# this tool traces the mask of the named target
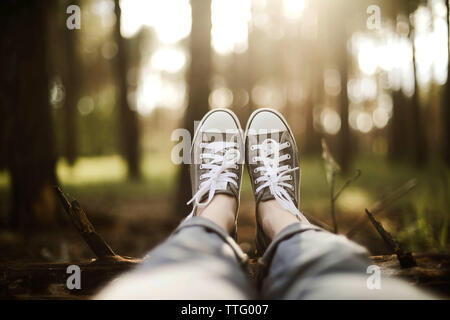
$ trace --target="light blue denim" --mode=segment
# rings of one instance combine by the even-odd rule
[[[368,285],[368,278],[374,275],[366,270],[371,263],[366,249],[342,236],[335,235],[315,226],[296,223],[287,227],[276,236],[259,262],[263,271],[260,284],[256,286],[247,276],[247,257],[234,240],[220,227],[211,221],[201,217],[194,217],[182,223],[168,239],[150,252],[139,266],[112,282],[97,295],[96,299],[208,299],[230,300],[241,299],[427,299],[435,297],[401,280],[380,276],[379,286]]]

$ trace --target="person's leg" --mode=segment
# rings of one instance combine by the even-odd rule
[[[236,299],[254,298],[253,290],[243,270],[248,259],[230,235],[236,236],[236,226],[243,164],[244,147],[241,127],[238,118],[228,109],[213,109],[205,115],[196,129],[190,153],[191,163],[190,167],[192,198],[188,203],[193,203],[193,209],[169,239],[152,251],[139,267],[116,280],[98,294],[96,298],[101,299]]]
[[[234,225],[234,215],[236,204],[235,198],[227,195],[216,195],[206,208],[197,210],[196,216],[185,221],[181,224],[169,239],[151,251],[141,264],[135,269],[125,274],[112,282],[97,295],[95,299],[245,299],[254,297],[254,292],[244,272],[246,266],[247,258],[236,243],[229,235]]]
[[[275,299],[429,299],[434,297],[411,286],[404,281],[390,278],[380,277],[380,289],[369,289],[367,282],[372,273],[367,273],[367,267],[372,264],[369,260],[367,250],[343,236],[333,234],[307,223],[299,223],[295,217],[285,210],[275,201],[268,201],[259,203],[260,221],[265,234],[272,241],[261,260],[266,271],[262,286],[262,294],[264,298]]]

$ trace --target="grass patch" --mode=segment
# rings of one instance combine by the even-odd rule
[[[63,187],[71,193],[83,195],[100,195],[104,197],[113,197],[118,199],[122,198],[137,197],[160,196],[169,194],[173,188],[174,182],[176,175],[176,166],[168,159],[160,155],[154,154],[146,154],[141,161],[141,166],[142,178],[138,180],[127,180],[127,169],[125,161],[118,155],[100,157],[84,158],[80,158],[73,167],[69,167],[64,160],[59,161],[57,168],[58,177]]]
[[[450,216],[450,173],[441,163],[433,162],[427,167],[419,170],[406,163],[392,163],[383,158],[370,155],[362,155],[355,160],[349,175],[338,175],[336,179],[336,190],[359,168],[362,172],[361,177],[343,192],[336,204],[338,216],[350,218],[350,212],[363,215],[363,210],[385,195],[390,193],[411,179],[416,178],[419,184],[415,190],[397,202],[390,210],[395,212],[396,218],[400,217],[401,225],[394,235],[411,250],[418,251],[431,249],[441,251],[448,251]],[[166,197],[173,194],[176,188],[175,182],[178,168],[171,162],[169,153],[155,152],[145,154],[141,164],[143,178],[137,181],[127,180],[127,171],[125,161],[118,155],[84,158],[79,158],[71,168],[62,158],[57,165],[57,174],[61,184],[65,190],[76,197],[87,200],[97,197],[119,201],[131,198]],[[317,156],[306,156],[301,159],[301,210],[328,217],[330,208],[329,190],[326,180],[323,160]],[[10,177],[6,172],[0,172],[0,199],[6,200]],[[251,188],[247,173],[244,172],[242,193],[251,198]],[[393,218],[389,212],[387,219]]]

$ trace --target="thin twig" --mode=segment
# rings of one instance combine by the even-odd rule
[[[321,142],[322,146],[322,157],[324,160],[326,175],[327,181],[329,185],[330,189],[330,208],[333,225],[333,231],[331,232],[338,233],[338,228],[337,221],[335,213],[335,205],[334,190],[335,178],[336,174],[340,171],[340,167],[336,162],[330,152],[326,143],[325,139],[322,138]]]
[[[358,179],[361,175],[361,170],[357,169],[355,174],[352,178],[348,179],[338,192],[334,195],[334,201],[336,201],[339,197],[342,192],[352,183]]]
[[[418,183],[416,179],[411,179],[399,188],[379,201],[378,201],[370,208],[370,212],[375,215],[384,210],[394,203],[397,200],[401,198],[416,187]],[[346,236],[351,239],[356,233],[358,231],[367,223],[367,219],[361,217],[355,224],[347,233]]]
[[[333,172],[331,177],[330,190],[331,208],[331,213],[333,224],[333,231],[336,235],[338,232],[338,226],[336,217],[335,212],[335,201],[334,192],[335,176],[335,172]]]
[[[359,178],[361,174],[361,170],[357,169],[357,170],[354,176],[346,181],[336,194],[334,192],[335,178],[336,172],[333,171],[331,178],[330,188],[331,210],[331,214],[333,222],[333,231],[336,235],[338,232],[338,227],[336,215],[335,210],[335,203],[341,194],[351,183],[355,181]]]
[[[335,207],[335,203],[343,191],[353,182],[359,178],[361,174],[361,170],[357,169],[355,176],[347,180],[337,193],[334,192],[335,188],[335,181],[336,176],[341,170],[339,166],[336,162],[331,154],[324,138],[323,137],[321,141],[322,145],[322,158],[324,159],[326,175],[327,179],[330,189],[330,208],[333,225],[333,231],[336,235],[338,232],[338,226]]]

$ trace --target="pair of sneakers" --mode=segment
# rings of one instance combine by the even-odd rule
[[[235,197],[237,201],[237,209],[235,215],[235,227],[232,236],[236,239],[237,224],[243,168],[243,164],[246,163],[250,178],[256,206],[256,220],[257,224],[256,245],[258,253],[263,254],[269,243],[258,221],[258,204],[263,201],[276,200],[280,206],[291,213],[301,222],[309,223],[306,217],[298,210],[299,196],[300,173],[298,151],[292,132],[283,116],[277,111],[267,108],[262,108],[253,112],[249,119],[244,134],[236,115],[228,109],[213,109],[204,116],[196,130],[191,147],[191,164],[190,169],[193,198],[187,204],[193,203],[193,209],[187,218],[195,217],[196,209],[207,206],[216,194],[225,194]]]

